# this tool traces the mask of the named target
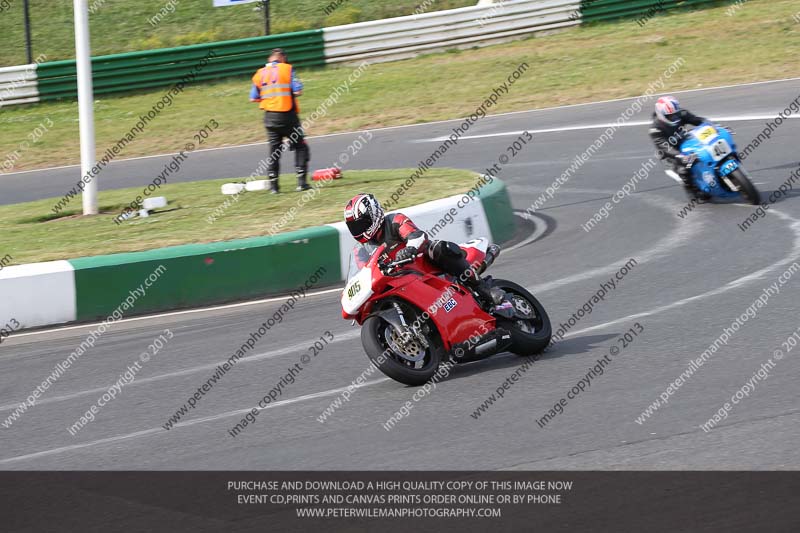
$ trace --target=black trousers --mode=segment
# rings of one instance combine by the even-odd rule
[[[275,113],[265,112],[265,125],[270,150],[267,169],[269,179],[277,179],[280,171],[280,160],[283,149],[283,140],[288,139],[289,150],[295,152],[295,168],[299,182],[305,183],[308,170],[308,163],[310,159],[310,151],[304,137],[304,132],[296,113]],[[284,117],[279,115],[291,115]]]
[[[697,189],[692,176],[691,168],[687,168],[686,165],[681,162],[675,157],[665,156],[665,161],[673,167],[673,169],[683,181],[684,187],[689,190],[696,191]]]
[[[466,284],[471,286],[476,284],[479,280],[478,276],[471,268],[466,258],[466,253],[456,244],[450,241],[436,240],[430,243],[426,255],[431,262],[446,273],[459,278]]]

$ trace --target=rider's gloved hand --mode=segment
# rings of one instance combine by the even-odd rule
[[[684,155],[682,154],[677,157],[678,161],[683,165],[689,169],[695,162],[697,158],[696,154],[688,154]]]
[[[418,251],[416,247],[411,246],[407,246],[399,251],[395,256],[395,260],[400,261],[408,259],[413,258],[417,255]]]

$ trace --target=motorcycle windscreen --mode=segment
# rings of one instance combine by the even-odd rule
[[[372,287],[372,273],[370,269],[365,267],[366,264],[378,248],[372,245],[367,244],[355,246],[350,256],[350,264],[348,268],[347,281],[346,285],[342,293],[341,304],[344,311],[349,315],[355,315],[361,307],[373,294]]]
[[[359,244],[354,246],[350,253],[346,281],[349,282],[352,278],[358,274],[360,270],[364,267],[378,247],[368,243],[366,244]]]

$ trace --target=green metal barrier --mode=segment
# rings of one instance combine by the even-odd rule
[[[514,237],[516,229],[516,222],[514,212],[508,191],[504,182],[498,179],[494,179],[479,189],[479,196],[490,227],[493,242],[500,244],[509,241]]]
[[[730,1],[718,0],[584,0],[580,3],[583,23],[623,18],[640,17],[650,14],[656,14],[678,8],[730,3]]]
[[[93,81],[95,95],[158,87],[166,87],[178,82],[191,73],[196,74],[192,81],[199,81],[252,74],[265,63],[268,52],[275,47],[285,48],[292,64],[303,67],[325,65],[323,30],[312,30],[300,32],[171,48],[102,56],[92,58]],[[74,60],[41,63],[38,68],[38,85],[41,99],[75,98],[77,94],[77,81],[76,64]],[[202,64],[203,58],[207,58],[207,64]]]
[[[68,260],[74,268],[76,299],[76,318],[81,321],[106,317],[115,310],[131,291],[144,284],[151,287],[136,301],[134,315],[186,307],[194,307],[291,291],[306,282],[312,274],[317,273],[315,287],[339,283],[342,278],[338,233],[333,227],[321,226],[276,235],[205,244],[190,244],[140,252],[81,258]],[[155,272],[155,276],[146,284],[145,279]]]

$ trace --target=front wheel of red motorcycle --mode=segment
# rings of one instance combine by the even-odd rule
[[[427,347],[416,338],[404,339],[393,325],[379,315],[373,315],[364,321],[361,332],[362,345],[369,358],[377,368],[387,376],[401,383],[412,386],[421,386],[430,380],[436,373],[442,360],[443,352],[438,335],[432,323],[422,324],[421,331],[425,336]],[[414,323],[420,312],[403,302],[403,313],[408,324]]]
[[[550,343],[552,331],[549,316],[540,302],[528,291],[523,287],[511,281],[499,279],[495,279],[493,285],[502,289],[508,294],[514,307],[516,316],[512,319],[497,319],[497,326],[511,331],[512,344],[508,351],[521,356],[529,356],[541,353]]]

